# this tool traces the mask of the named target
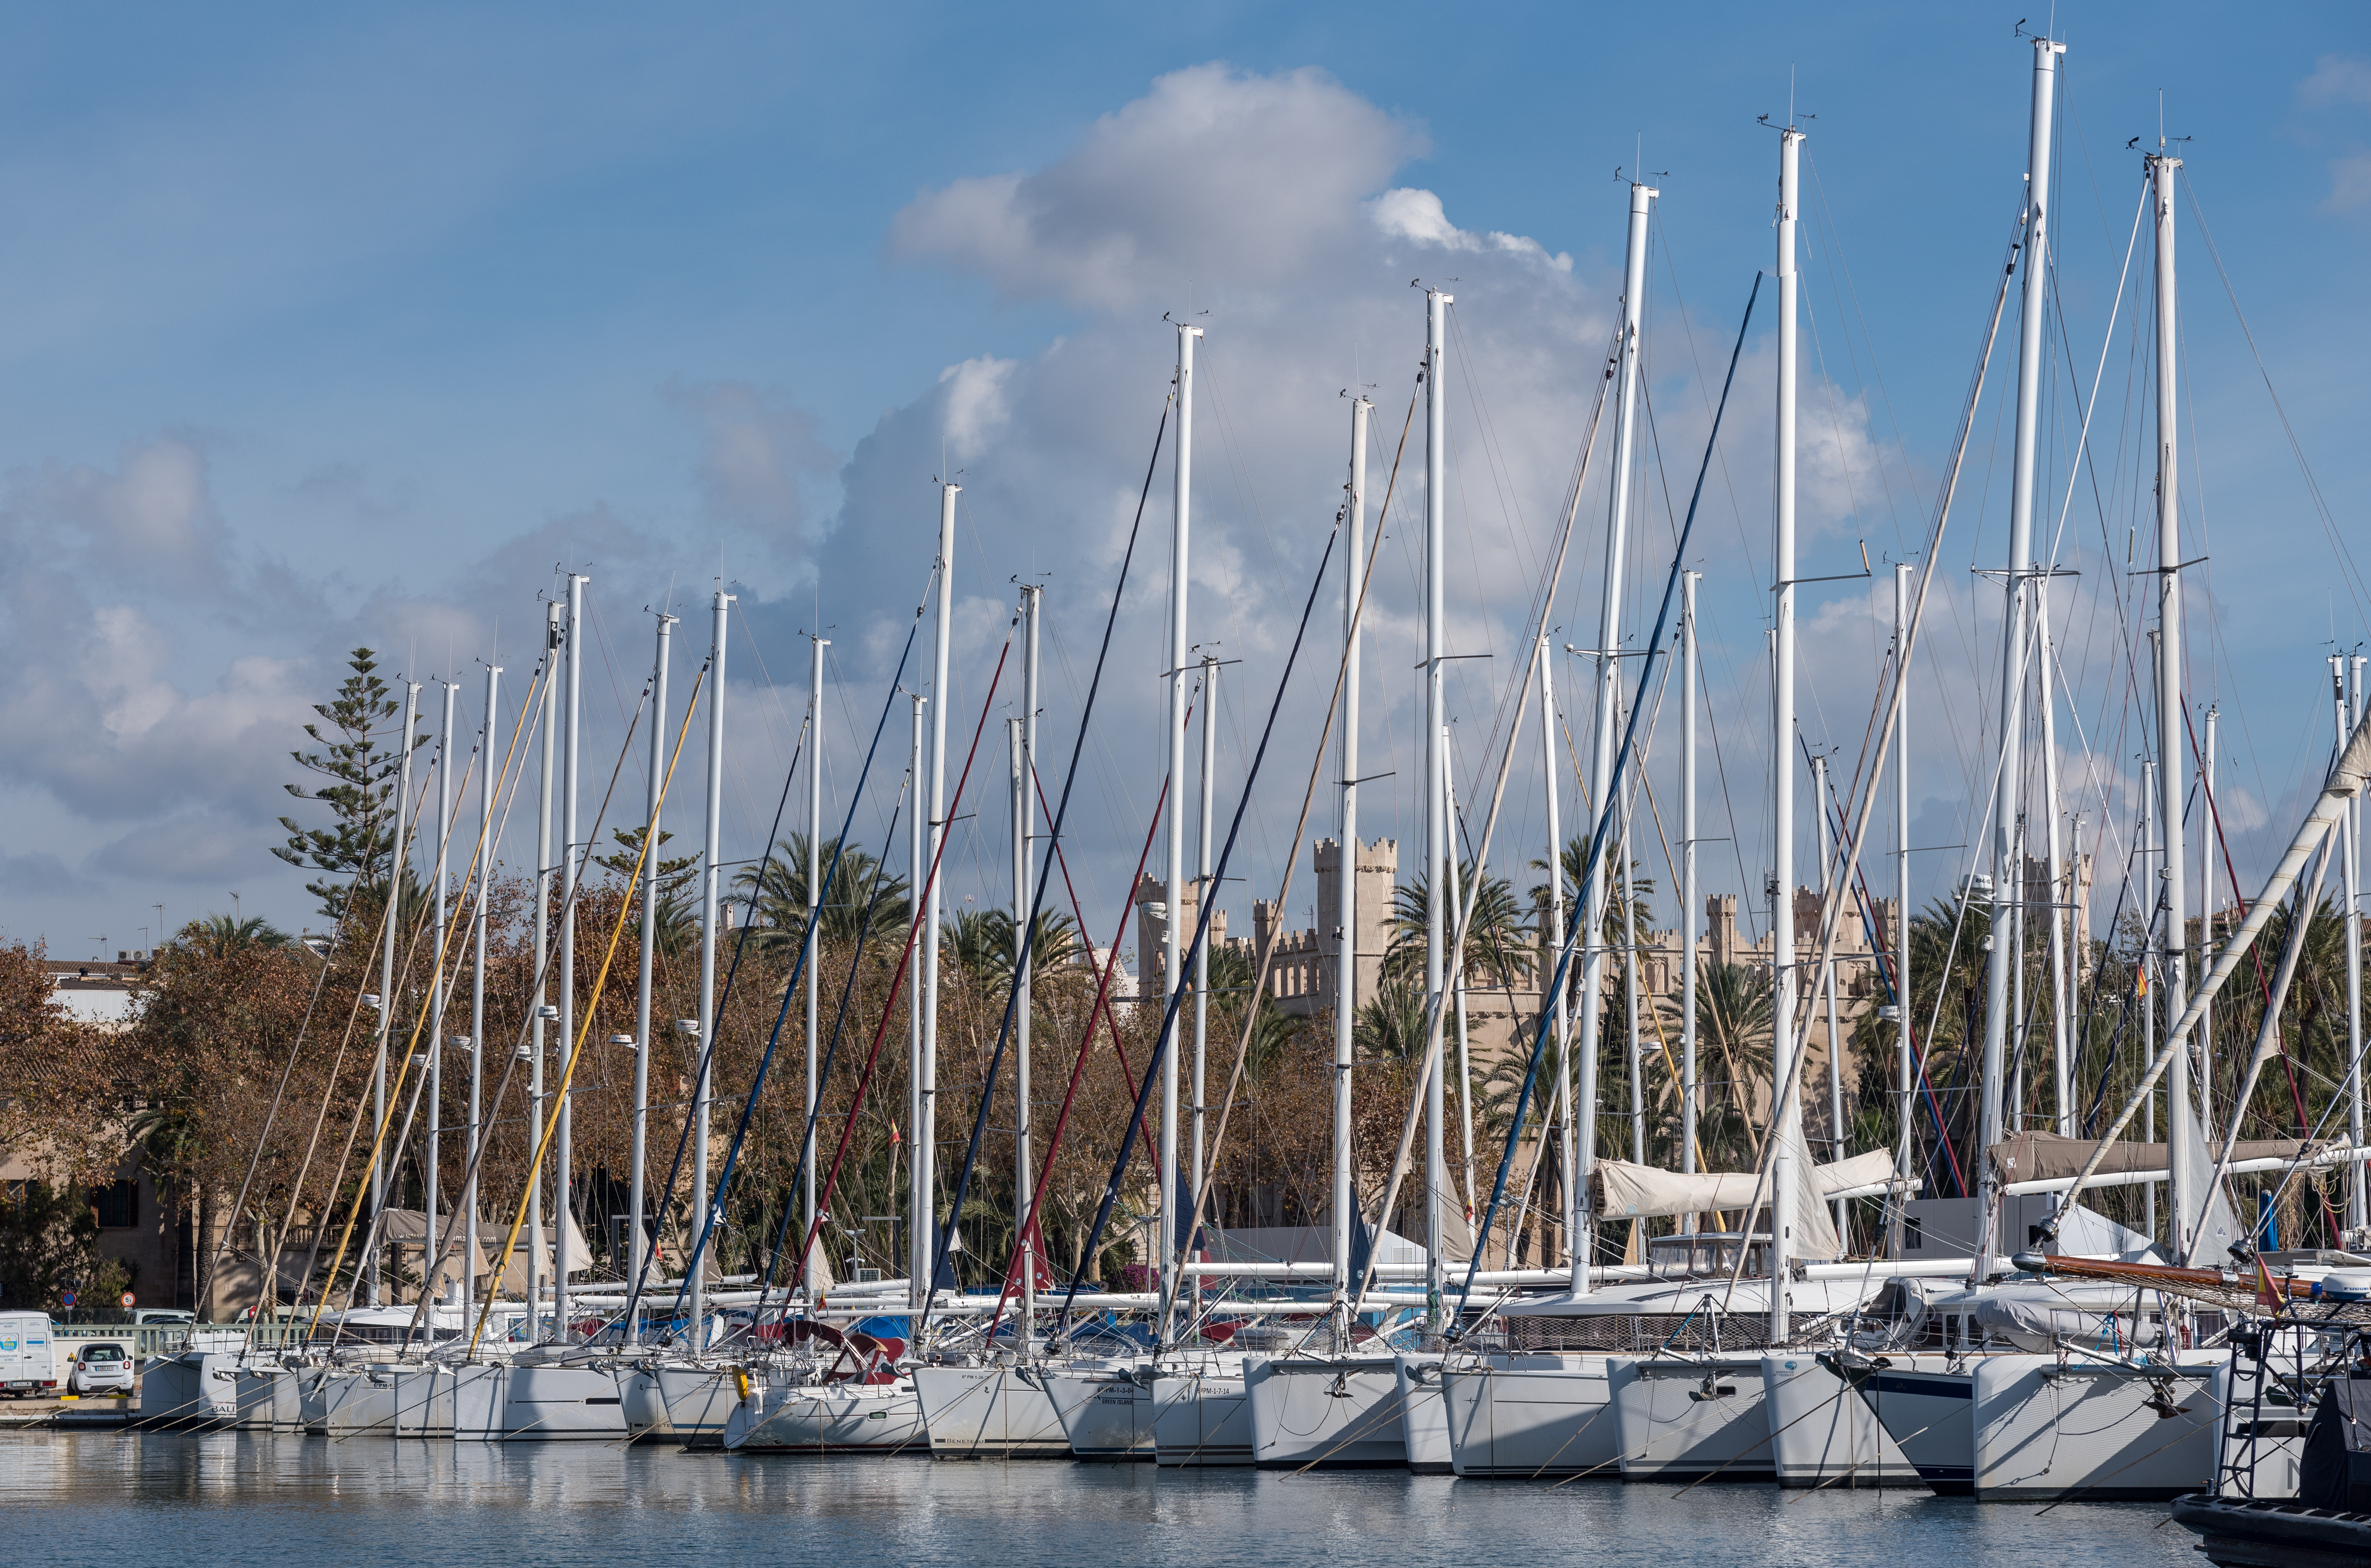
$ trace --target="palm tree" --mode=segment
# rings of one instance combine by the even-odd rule
[[[260,917],[240,918],[215,913],[184,931],[184,940],[194,937],[195,944],[213,957],[223,958],[237,951],[249,948],[273,949],[287,947],[293,939]]]
[[[1463,970],[1468,988],[1509,985],[1530,977],[1534,957],[1519,905],[1508,878],[1486,877],[1476,895],[1473,880],[1474,866],[1470,860],[1462,865],[1458,891],[1473,897],[1474,906],[1466,935]],[[1394,889],[1389,920],[1393,933],[1383,963],[1386,974],[1421,973],[1427,939],[1429,892],[1428,876],[1421,872]],[[1458,911],[1453,901],[1443,907],[1443,940],[1452,935]]]
[[[1010,985],[1016,950],[1015,921],[1008,910],[993,908],[985,910],[965,909],[957,912],[942,933],[942,955],[981,980],[1001,986]],[[1081,950],[1074,921],[1065,914],[1040,912],[1031,962],[1033,977],[1042,977],[1049,969],[1070,963]]]
[[[1420,1060],[1426,1048],[1427,1000],[1420,981],[1387,970],[1372,997],[1359,1009],[1353,1023],[1353,1043],[1359,1053],[1369,1057],[1413,1064]]]
[[[827,942],[846,945],[862,940],[894,939],[912,919],[908,882],[875,857],[853,845],[841,851],[838,838],[824,840],[818,862],[831,879],[821,912],[821,935]],[[763,928],[751,936],[760,945],[796,946],[804,937],[807,905],[808,836],[794,833],[759,865],[745,869],[734,878],[737,889],[756,892],[756,914]],[[836,874],[832,870],[834,853],[839,854]]]

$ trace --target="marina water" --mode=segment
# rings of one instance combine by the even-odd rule
[[[1462,1482],[1389,1471],[1296,1475],[1244,1470],[1158,1470],[1151,1465],[950,1462],[919,1458],[756,1458],[606,1445],[341,1442],[292,1435],[48,1433],[0,1438],[0,1562],[56,1565],[405,1562],[455,1568],[611,1562],[871,1564],[1459,1564],[1488,1562],[1752,1564],[2192,1564],[2194,1536],[2169,1527],[2162,1504],[2005,1505],[1937,1497],[1922,1486],[1886,1492],[1783,1492],[1769,1486]]]

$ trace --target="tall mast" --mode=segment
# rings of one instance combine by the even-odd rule
[[[392,1024],[396,1010],[395,960],[400,923],[403,874],[409,857],[410,784],[421,684],[407,681],[404,726],[393,830],[390,843],[380,987],[377,1010],[377,1035],[373,1080],[373,1124],[383,1130],[387,1124],[387,1070]],[[380,1236],[379,1216],[385,1206],[386,1159],[375,1149],[370,1170],[372,1230],[367,1234]],[[366,1262],[366,1296],[371,1306],[383,1306],[379,1261],[380,1247],[374,1245]]]
[[[488,891],[493,861],[494,761],[492,755],[503,667],[488,664],[480,749],[480,826],[471,875],[477,883],[479,899],[474,921],[470,1019],[468,1151],[470,1173],[464,1194],[463,1309],[474,1305],[480,1258],[478,1236],[479,1193],[479,1146],[482,1132],[482,1100],[485,966],[489,928]]]
[[[1445,655],[1446,309],[1453,297],[1428,288],[1427,399],[1427,512],[1424,562],[1426,615],[1426,698],[1423,781],[1427,912],[1425,983],[1428,1019],[1443,1002],[1446,880],[1443,860],[1448,848],[1444,811],[1446,766],[1440,741],[1446,720],[1442,661]],[[1430,1343],[1440,1331],[1444,1231],[1440,1208],[1446,1180],[1444,1140],[1444,1074],[1437,1069],[1426,1077],[1426,1228],[1427,1279],[1425,1332]]]
[[[931,1276],[937,1244],[934,1164],[940,941],[943,882],[931,872],[940,863],[945,831],[946,718],[949,702],[953,566],[956,484],[943,480],[938,548],[935,567],[936,594],[928,807],[929,837],[924,875],[929,881],[921,940],[922,984],[918,999],[921,1013],[919,1104],[915,1130],[916,1279],[920,1282],[920,1303],[926,1307],[937,1281]],[[958,1228],[960,1216],[949,1216],[949,1228]]]
[[[822,836],[823,723],[822,709],[823,651],[830,643],[816,633],[811,637],[810,694],[806,744],[808,754],[808,848],[805,882],[806,917],[811,928],[818,920],[822,889]],[[804,1131],[802,1161],[806,1176],[804,1195],[804,1236],[815,1237],[818,1173],[815,1167],[815,1131],[816,1124],[819,997],[823,956],[820,931],[811,941],[806,977],[805,1013]],[[800,1278],[810,1278],[813,1259],[801,1260]]]
[[[1024,928],[1034,902],[1034,798],[1039,678],[1039,620],[1043,586],[1031,584],[1022,588],[1024,663],[1023,715],[1016,727],[1018,768],[1015,830],[1015,942],[1030,942],[1033,933]],[[1015,1142],[1017,1216],[1029,1216],[1035,1209],[1030,1057],[1035,963],[1021,965],[1022,949],[1015,953],[1019,986],[1016,1012]],[[1038,1255],[1033,1238],[1022,1237],[1024,1263],[1022,1292],[1024,1355],[1033,1349],[1035,1293]]]
[[[2022,747],[2024,685],[2020,666],[2028,655],[2030,584],[2033,569],[2032,522],[2047,295],[2052,131],[2057,57],[2065,46],[2039,37],[2033,44],[2025,232],[2018,263],[2023,270],[2006,613],[2002,637],[1999,736],[2002,754],[1993,810],[1993,876],[1977,1149],[1990,1149],[2003,1136],[2006,1043],[2014,1011],[2010,990],[2021,969],[2017,917],[2025,900],[2019,830],[2024,767]],[[1982,1246],[1973,1267],[1980,1275],[1989,1269],[1999,1180],[1992,1161],[1979,1157]]]
[[[427,1040],[425,1159],[422,1165],[424,1237],[422,1297],[434,1297],[436,1262],[442,1257],[438,1223],[441,1150],[441,1069],[445,1043],[444,1025],[448,998],[445,969],[449,857],[453,813],[453,739],[458,686],[445,678],[437,754],[438,813],[434,901],[434,928],[431,1016]]]
[[[574,965],[575,897],[582,869],[578,822],[582,668],[584,644],[584,590],[590,578],[572,572],[569,576],[569,607],[565,704],[566,730],[562,756],[561,814],[561,897],[559,974],[561,1053],[574,1053],[576,1038]],[[573,1078],[563,1069],[559,1108],[555,1179],[555,1231],[554,1306],[557,1332],[563,1344],[569,1338],[568,1277],[572,1268],[586,1262],[575,1256],[569,1239],[573,1215],[572,1183]]]
[[[2360,1147],[2364,1145],[2365,1100],[2363,1075],[2361,882],[2362,805],[2359,795],[2348,803],[2343,820],[2345,829],[2342,872],[2345,905],[2342,921],[2346,961],[2349,1119],[2350,1147]],[[2349,661],[2350,671],[2338,670],[2340,660],[2332,659],[2341,748],[2362,717],[2365,659],[2357,655]],[[2349,1167],[2347,1227],[2358,1230],[2367,1223],[2365,1167],[2359,1160]]]
[[[1168,651],[1164,667],[1167,780],[1172,806],[1167,819],[1162,976],[1163,987],[1174,989],[1182,974],[1181,927],[1184,922],[1185,856],[1187,831],[1183,799],[1186,767],[1186,721],[1190,699],[1186,674],[1191,508],[1194,345],[1202,329],[1177,322],[1176,390],[1178,434],[1174,462]],[[1162,1098],[1157,1203],[1161,1300],[1174,1302],[1179,1245],[1179,1161],[1178,1053],[1173,1048],[1162,1053]],[[1156,1344],[1169,1343],[1169,1320],[1155,1324]]]
[[[2062,847],[2060,780],[2055,735],[2055,659],[2049,601],[2050,576],[2041,573],[2033,582],[2044,798],[2045,846],[2050,904],[2046,908],[2053,1042],[2053,1101],[2059,1136],[2072,1137],[2076,1133],[2073,1097],[2073,1043],[2068,967],[2069,932],[2074,903]]]
[[[1795,1024],[1798,956],[1793,907],[1794,878],[1795,630],[1798,317],[1798,282],[1795,261],[1799,147],[1805,134],[1791,124],[1781,132],[1780,192],[1776,218],[1776,278],[1779,291],[1775,469],[1775,597],[1773,624],[1772,875],[1769,884],[1772,926],[1773,1018],[1777,1038],[1792,1042]],[[1783,1344],[1789,1336],[1791,1306],[1787,1259],[1788,1237],[1781,1217],[1793,1214],[1793,1153],[1801,1141],[1800,1098],[1774,1084],[1774,1091],[1787,1108],[1787,1124],[1772,1130],[1779,1147],[1773,1162],[1771,1343]],[[1787,1075],[1793,1064],[1774,1061],[1774,1071]]]
[[[1546,942],[1543,951],[1542,984],[1553,984],[1566,940],[1567,916],[1556,741],[1557,717],[1548,635],[1543,633],[1538,661],[1541,679],[1544,805],[1549,870]],[[1567,1190],[1558,1194],[1568,1243],[1574,1208],[1570,1189],[1575,1153],[1571,1050],[1569,1046],[1568,985],[1556,985],[1547,1000],[1556,1043],[1557,1069],[1547,1121],[1558,1137],[1559,1172]],[[1543,1245],[1542,1265],[1546,1266],[1550,1255]]]
[[[545,1113],[546,1026],[560,1015],[549,1000],[552,875],[555,870],[552,838],[557,738],[554,705],[559,663],[567,637],[562,604],[547,600],[546,647],[539,700],[540,760],[536,882],[537,976],[529,1069],[529,1092],[533,1126],[540,1130]],[[539,1343],[541,1337],[540,1304],[543,1225],[543,1170],[539,1158],[529,1174],[529,1232],[526,1274],[530,1332]]]
[[[649,1067],[653,1043],[652,990],[657,927],[658,875],[662,836],[663,786],[666,767],[667,681],[672,629],[678,618],[662,612],[657,617],[644,837],[642,856],[640,945],[637,978],[632,1115],[626,1279],[638,1282],[647,1244],[645,1229]],[[626,1343],[639,1343],[637,1323],[630,1319],[623,1327]]]
[[[1636,788],[1627,780],[1620,793],[1622,921],[1624,951],[1623,967],[1633,1162],[1643,1165],[1647,1161],[1646,1118],[1643,1087],[1643,1052],[1638,999],[1638,947],[1636,916],[1635,862],[1632,836]],[[1643,1238],[1643,1227],[1633,1224],[1633,1239]]]
[[[2162,933],[2151,910],[2144,916],[2145,930],[2142,941],[2142,963],[2160,976],[2154,994],[2140,1006],[2145,1061],[2155,1062],[2157,1045],[2157,1008],[2163,993]],[[2141,847],[2142,886],[2147,888],[2155,884],[2150,873],[2160,856],[2156,823],[2157,764],[2144,760],[2137,840]],[[2145,1184],[2145,1234],[2156,1239],[2157,1216],[2157,1186],[2153,1182]],[[2143,1142],[2156,1142],[2156,1093],[2143,1103]]]
[[[1372,404],[1361,395],[1351,398],[1351,450],[1346,504],[1347,543],[1343,584],[1344,660],[1339,787],[1340,790],[1334,1017],[1334,1075],[1331,1204],[1336,1351],[1347,1351],[1352,1309],[1353,1193],[1350,1165],[1351,1097],[1358,963],[1359,834],[1358,806],[1360,708],[1360,589],[1365,569],[1364,513],[1369,421]]]
[[[2169,1025],[2186,1007],[2187,905],[2184,880],[2183,812],[2185,783],[2181,643],[2177,304],[2174,184],[2181,161],[2158,151],[2146,160],[2153,177],[2156,212],[2156,301],[2158,545],[2157,740],[2159,803],[2157,821],[2165,856],[2160,866],[2165,894],[2165,1014]],[[2190,1061],[2187,1049],[2176,1052],[2166,1078],[2171,1251],[2177,1259],[2190,1255],[2208,1196],[2194,1187],[2188,1166],[2194,1158]],[[2168,1038],[2169,1047],[2185,1043]]]
[[[702,907],[696,1049],[698,1069],[692,1091],[693,1149],[690,1191],[706,1194],[713,1041],[716,1034],[716,968],[719,907],[722,888],[721,841],[728,611],[734,597],[719,589],[713,595],[708,686],[709,727],[703,819]],[[704,1251],[686,1260],[686,1290],[694,1350],[704,1348]],[[696,1239],[706,1226],[697,1220],[687,1228]]]
[[[1613,498],[1598,628],[1591,767],[1587,806],[1592,819],[1605,813],[1611,790],[1620,685],[1621,611],[1631,486],[1637,449],[1639,336],[1648,225],[1656,190],[1633,180],[1630,189],[1613,476]],[[1571,1293],[1587,1294],[1594,1221],[1588,1208],[1589,1180],[1595,1159],[1607,875],[1602,863],[1587,886],[1581,916],[1583,957],[1576,1095],[1571,1116],[1579,1141],[1571,1173]]]
[[[2203,717],[2200,805],[2197,813],[2200,828],[2200,904],[2201,924],[2198,951],[2202,974],[2212,964],[2214,954],[2213,923],[2215,882],[2214,853],[2217,838],[2216,816],[2219,809],[2216,771],[2219,709],[2211,703]],[[2210,1065],[2214,1060],[2213,1009],[2211,1006],[2198,1024],[2198,1061]],[[2210,1136],[2205,1145],[2211,1150],[2214,1145]],[[2345,739],[2342,736],[2338,747],[2342,750]]]
[[[1826,1010],[1830,1101],[1831,1159],[1842,1160],[1847,1154],[1843,1078],[1843,1056],[1834,967],[1832,960],[1823,966],[1818,981]],[[1833,892],[1833,845],[1828,778],[1828,758],[1823,755],[1813,760],[1813,788],[1818,844],[1821,896],[1823,907]],[[1848,1200],[1834,1200],[1832,1212],[1840,1237],[1845,1238],[1849,1251]]]
[[[927,1200],[926,1170],[919,1128],[926,1108],[922,1074],[924,1042],[923,1007],[917,987],[909,988],[908,1263],[909,1271],[909,1305],[919,1312],[930,1303],[931,1256],[921,1239],[930,1227],[935,1207]],[[919,902],[926,873],[929,813],[921,803],[927,751],[927,698],[916,693],[911,698],[911,730],[908,777],[917,808],[909,815],[908,883]],[[909,961],[919,966],[918,952]]]
[[[1461,963],[1453,997],[1455,1007],[1463,1165],[1460,1191],[1465,1222],[1469,1235],[1475,1217],[1473,1203],[1474,1190],[1473,1084],[1469,1054],[1467,994],[1472,975]],[[1449,909],[1455,911],[1464,903],[1459,847],[1458,820],[1450,736],[1444,729],[1440,740],[1444,759],[1442,776],[1445,793],[1443,808],[1449,850],[1444,865],[1448,877]]]
[[[1198,788],[1197,873],[1197,908],[1217,896],[1219,890],[1211,876],[1216,751],[1215,707],[1218,662],[1206,651],[1200,664],[1201,745]],[[1197,944],[1194,955],[1195,1013],[1191,1089],[1191,1119],[1187,1192],[1199,1193],[1205,1178],[1206,1054],[1209,946],[1207,935]],[[1201,1276],[1194,1277],[1197,1299]]]
[[[1914,1051],[1914,1007],[1910,974],[1911,785],[1908,732],[1910,708],[1906,699],[1898,705],[1894,755],[1896,824],[1896,905],[1894,931],[1894,1005],[1896,1009],[1898,1100],[1896,1177],[1906,1183],[1910,1177],[1915,1093],[1915,1066]],[[1907,687],[1908,628],[1911,617],[1911,579],[1914,569],[1907,563],[1895,564],[1893,644],[1896,680]],[[1906,1189],[1888,1203],[1892,1214],[1894,1255],[1900,1257]]]
[[[1681,993],[1682,1070],[1682,1171],[1694,1174],[1697,1168],[1698,1078],[1696,999],[1701,903],[1697,855],[1697,663],[1696,594],[1701,573],[1684,571],[1682,579],[1681,672],[1681,850],[1682,981]],[[1699,1217],[1692,1214],[1683,1217],[1683,1228],[1693,1232]]]

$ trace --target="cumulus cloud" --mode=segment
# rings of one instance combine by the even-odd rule
[[[2361,110],[2371,107],[2371,61],[2325,53],[2297,89],[2298,102],[2313,113],[2307,117],[2315,137],[2326,145],[2334,141],[2345,148],[2329,160],[2331,189],[2321,206],[2326,213],[2344,213],[2371,210],[2371,152],[2362,145],[2365,129]]]
[[[1422,134],[1313,68],[1262,76],[1210,63],[1162,76],[1147,96],[1096,121],[1063,156],[1042,169],[966,178],[919,195],[892,224],[890,248],[899,256],[937,260],[983,275],[1008,299],[1051,297],[1096,309],[1117,310],[1156,298],[1186,307],[1219,286],[1260,287],[1293,280],[1315,253],[1346,235],[1357,204],[1422,145]]]
[[[665,390],[665,400],[694,417],[703,437],[698,470],[700,489],[710,515],[722,522],[782,530],[802,529],[808,519],[805,488],[835,468],[838,459],[821,437],[815,418],[781,393],[763,389],[747,381],[728,381],[695,386],[671,386]]]

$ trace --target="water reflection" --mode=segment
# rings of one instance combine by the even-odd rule
[[[2157,1505],[1977,1505],[1914,1492],[1793,1493],[1760,1486],[1543,1485],[1378,1473],[1293,1476],[1242,1470],[1161,1471],[1142,1465],[946,1462],[919,1458],[722,1456],[595,1444],[454,1444],[245,1434],[50,1434],[0,1437],[0,1560],[85,1564],[433,1560],[440,1568],[595,1562],[660,1553],[666,1562],[872,1564],[1312,1564],[1677,1562],[1688,1564],[2193,1563],[2191,1535],[2168,1528]]]

